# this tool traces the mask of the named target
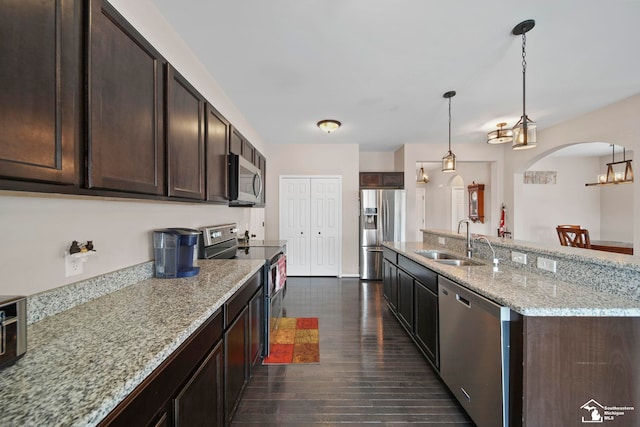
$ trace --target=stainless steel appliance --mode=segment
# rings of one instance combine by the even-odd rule
[[[263,184],[261,172],[259,168],[241,156],[234,154],[229,154],[229,204],[232,206],[251,206],[259,202],[263,189]]]
[[[0,296],[0,367],[10,365],[23,356],[27,349],[27,333],[26,310],[26,298],[21,296]]]
[[[443,277],[438,277],[439,295],[438,302],[440,317],[439,326],[440,348],[440,371],[441,377],[478,427],[492,426],[507,426],[509,422],[509,346],[510,310],[495,303]]]
[[[199,267],[194,265],[197,258],[196,254],[199,231],[185,228],[168,228],[153,231],[153,238],[155,261],[155,276],[159,278],[175,278],[195,276],[199,273]]]
[[[286,256],[284,246],[279,245],[269,246],[254,246],[238,247],[238,227],[234,223],[200,228],[202,235],[197,256],[202,259],[257,259],[264,260],[263,272],[264,306],[263,339],[264,345],[262,351],[263,356],[269,356],[271,345],[279,320],[282,316],[282,302],[286,289]]]
[[[369,190],[360,190],[360,278],[367,280],[382,280],[382,241],[400,242],[405,240],[406,207],[406,190],[399,190],[373,189]]]

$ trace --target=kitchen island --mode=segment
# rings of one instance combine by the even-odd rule
[[[420,252],[434,251],[447,254],[454,258],[465,259],[466,238],[449,232],[425,232],[424,242],[385,243],[385,295],[391,310],[478,426],[508,425],[513,426],[570,426],[594,419],[620,426],[640,426],[640,300],[637,296],[640,271],[636,257],[607,254],[598,258],[589,251],[553,250],[523,243],[490,238],[491,248],[483,240],[473,241],[473,265],[455,266],[425,257]],[[537,258],[555,262],[556,273],[539,270]],[[523,265],[510,261],[512,251],[527,256]],[[492,268],[493,251],[499,260],[497,269]],[[490,417],[503,411],[503,417]],[[614,289],[609,281],[619,283]]]
[[[51,426],[95,426],[102,420],[178,349],[240,289],[261,270],[264,260],[199,260],[200,274],[194,277],[179,279],[160,279],[150,278],[31,324],[28,329],[28,348],[25,356],[13,365],[3,369],[0,377],[2,426],[46,425]]]

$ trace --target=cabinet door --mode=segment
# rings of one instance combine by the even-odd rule
[[[252,144],[245,139],[243,137],[242,142],[242,156],[250,162],[257,166],[255,159],[255,149]]]
[[[207,201],[224,202],[228,201],[228,147],[230,134],[229,130],[230,126],[226,119],[209,104],[207,104],[206,127],[206,165],[207,187]]]
[[[248,328],[249,316],[248,309],[246,306],[225,333],[225,413],[227,424],[229,424],[237,406],[243,389],[248,379]]]
[[[168,196],[205,200],[204,180],[205,155],[204,150],[204,98],[170,65],[167,65],[167,114]]]
[[[360,172],[359,177],[360,184],[360,188],[382,188],[382,173],[378,172]]]
[[[404,189],[404,172],[386,172],[382,174],[382,186],[385,188],[393,188]]]
[[[249,336],[250,341],[249,346],[250,351],[249,356],[250,367],[252,370],[254,365],[259,362],[262,354],[263,343],[264,307],[264,292],[262,288],[252,297],[249,303],[249,329],[250,327]]]
[[[224,426],[223,395],[223,344],[221,340],[211,352],[193,375],[174,400],[174,426],[179,427],[204,426]]]
[[[414,282],[413,277],[409,275],[402,270],[398,268],[398,314],[401,321],[409,332],[413,333],[413,314]]]
[[[385,257],[383,260],[383,295],[387,301],[390,301],[391,282],[391,276],[390,278],[391,270],[391,263]]]
[[[88,187],[161,195],[165,191],[164,171],[163,102],[164,60],[156,50],[111,6],[104,0],[92,0],[90,18],[89,66],[88,81],[89,88],[88,107]]]
[[[77,0],[44,1],[38,0],[3,0],[0,4],[0,56],[2,63],[0,69],[0,177],[68,184],[78,184],[78,150],[81,143],[80,126],[81,120],[81,59],[82,21],[81,2]]]
[[[231,135],[230,136],[229,149],[230,153],[238,155],[242,155],[242,145],[243,137],[236,129],[232,127]]]
[[[414,333],[416,341],[429,360],[433,363],[437,369],[439,365],[438,334],[438,301],[437,294],[432,291],[416,279],[414,288],[415,296],[415,316]]]

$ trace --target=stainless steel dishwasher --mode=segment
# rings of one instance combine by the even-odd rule
[[[509,332],[510,309],[500,306],[474,292],[439,275],[438,279],[439,293],[440,373],[442,378],[478,427],[508,426],[509,420],[508,414]]]

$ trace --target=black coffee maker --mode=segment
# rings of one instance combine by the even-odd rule
[[[195,276],[199,273],[200,268],[196,266],[197,254],[197,247],[199,231],[193,229],[183,228],[168,228],[153,231],[153,236],[155,260],[155,276],[159,278],[175,278]]]

